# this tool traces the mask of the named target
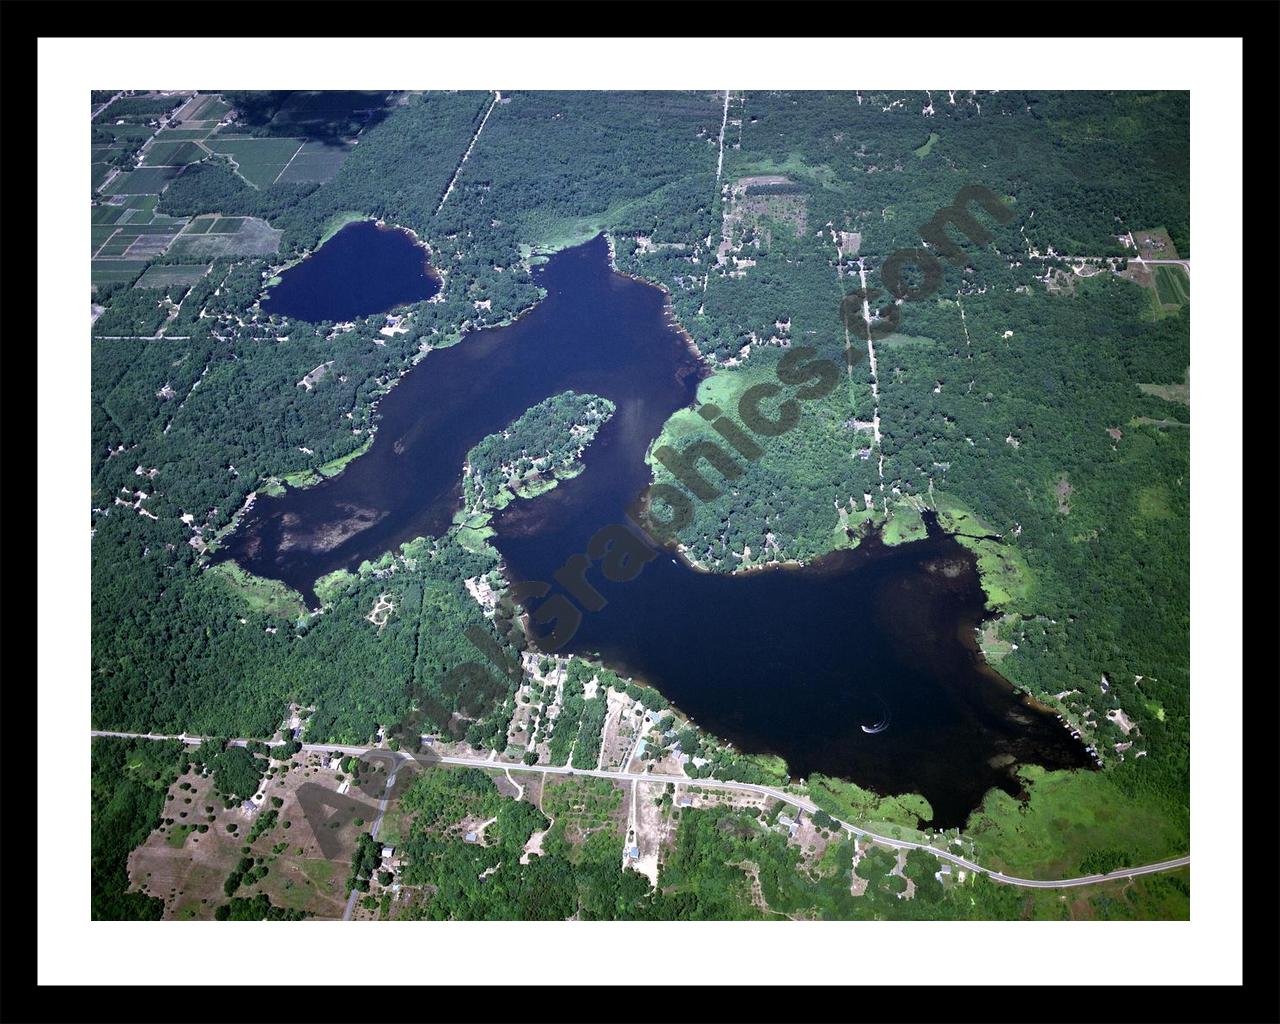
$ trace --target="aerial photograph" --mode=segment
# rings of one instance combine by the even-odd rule
[[[89,459],[91,580],[89,845],[87,916],[96,921],[1190,921],[1191,93],[1186,90],[209,90],[182,88],[90,92],[91,435],[72,442]]]

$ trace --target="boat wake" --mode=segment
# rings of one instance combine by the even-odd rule
[[[877,734],[886,730],[890,724],[891,716],[888,705],[880,698],[883,713],[879,720],[872,726],[864,725],[860,725],[863,732],[869,734]]]

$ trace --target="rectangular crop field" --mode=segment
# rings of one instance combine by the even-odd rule
[[[158,265],[149,267],[133,287],[140,288],[164,288],[174,285],[191,285],[203,278],[208,272],[210,268],[208,264],[199,264],[195,265]]]
[[[127,210],[123,207],[108,205],[97,205],[92,208],[91,217],[91,225],[109,225],[118,222]]]
[[[185,114],[184,121],[220,120],[231,110],[230,105],[216,95],[206,95],[199,98],[199,102],[193,101],[183,113]]]
[[[184,233],[188,235],[206,234],[211,229],[218,218],[214,217],[199,217],[190,222]]]
[[[1155,269],[1155,286],[1159,302],[1164,306],[1174,306],[1181,305],[1189,301],[1189,281],[1186,274],[1181,267],[1166,265],[1158,265]]]
[[[302,146],[304,140],[293,138],[275,138],[227,139],[216,136],[205,144],[214,152],[229,156],[242,176],[251,183],[259,187],[265,187],[271,184]]]
[[[143,167],[123,174],[108,184],[104,190],[105,194],[115,195],[120,194],[132,195],[159,194],[172,178],[176,177],[181,168],[169,167]]]
[[[206,233],[202,234],[184,233],[175,239],[169,251],[171,255],[201,259],[210,259],[222,256],[251,255],[274,255],[278,250],[282,231],[270,227],[266,222],[256,218],[245,218],[239,230],[229,234]]]
[[[205,139],[211,132],[211,128],[196,127],[198,128],[183,127],[163,130],[156,135],[157,142],[181,141],[196,141]]]
[[[184,165],[197,162],[205,157],[205,152],[192,141],[154,141],[143,155],[143,166]]]
[[[94,259],[91,264],[91,281],[94,285],[115,283],[132,281],[145,267],[145,261],[108,260]]]
[[[97,255],[107,257],[122,257],[128,248],[139,236],[131,233],[127,234],[118,231],[97,250]]]
[[[91,252],[95,252],[117,230],[114,225],[95,224],[91,226]]]
[[[153,212],[158,202],[158,194],[141,194],[137,195],[119,195],[112,200],[113,205],[119,205],[124,208],[142,210]]]
[[[209,234],[233,234],[239,231],[247,218],[241,217],[219,217],[213,225],[207,229]]]
[[[175,236],[171,231],[165,234],[140,234],[129,247],[125,254],[129,258],[151,258],[165,253]],[[114,244],[114,240],[108,245]]]
[[[347,144],[335,145],[320,141],[313,140],[305,143],[277,179],[282,183],[287,182],[312,182],[327,183],[335,176],[353,147]]]

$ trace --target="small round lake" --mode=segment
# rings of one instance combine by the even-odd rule
[[[282,273],[279,283],[269,289],[260,306],[264,312],[314,322],[338,322],[382,312],[431,298],[439,290],[440,282],[428,265],[427,252],[406,230],[380,226],[372,221],[360,221],[344,227],[303,261]]]

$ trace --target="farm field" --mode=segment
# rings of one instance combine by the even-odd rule
[[[103,189],[105,195],[131,195],[158,194],[181,170],[176,167],[142,167],[122,174],[112,181]]]
[[[1155,288],[1158,300],[1162,306],[1181,306],[1190,300],[1190,283],[1185,271],[1180,267],[1165,265],[1158,265],[1155,270]]]
[[[164,288],[174,284],[190,285],[203,278],[210,270],[210,264],[189,265],[176,264],[172,265],[158,265],[149,267],[133,286],[137,288]]]
[[[272,228],[263,220],[256,218],[222,218],[201,232],[186,232],[175,239],[170,251],[172,255],[193,257],[202,259],[238,255],[262,256],[275,254],[279,248],[282,231]],[[233,228],[231,223],[237,220],[242,222]]]
[[[272,184],[297,152],[302,148],[304,139],[296,138],[250,138],[215,136],[205,142],[205,146],[212,152],[229,157],[234,163],[239,174],[256,187],[263,188]]]
[[[94,259],[91,264],[91,282],[92,286],[127,283],[133,280],[146,266],[146,260]]]
[[[312,182],[325,183],[333,179],[351,151],[351,145],[336,145],[320,141],[307,141],[280,174],[278,180],[282,182]]]
[[[180,166],[196,162],[204,158],[205,152],[192,141],[161,141],[157,140],[149,145],[143,153],[143,166]]]

